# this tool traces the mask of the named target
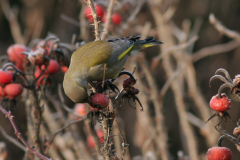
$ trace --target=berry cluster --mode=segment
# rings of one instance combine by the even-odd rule
[[[14,77],[12,72],[10,71],[8,71],[0,70],[0,97],[3,98],[15,99],[17,96],[21,94],[23,90],[23,86],[22,85],[18,83],[14,83],[13,81]]]
[[[70,49],[64,44],[60,43],[57,37],[53,36],[50,36],[45,39],[34,43],[31,47],[27,47],[23,45],[18,44],[14,44],[10,46],[7,50],[8,57],[5,61],[11,62],[9,63],[5,63],[0,71],[0,95],[1,99],[14,99],[23,92],[24,87],[31,90],[38,89],[45,84],[50,84],[49,77],[57,72],[61,69],[64,73],[67,71],[69,63],[63,63],[65,58],[63,51],[69,51],[70,55]]]
[[[96,13],[100,20],[104,23],[106,22],[107,14],[106,15],[105,10],[103,6],[99,5],[95,5]],[[112,17],[111,18],[111,19],[113,23],[113,24],[117,26],[121,24],[122,20],[122,16],[118,13],[113,13]],[[85,11],[85,15],[89,22],[89,23],[93,23],[93,18],[92,13],[90,7],[86,7]]]

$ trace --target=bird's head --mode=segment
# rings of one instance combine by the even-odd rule
[[[64,77],[63,86],[63,87],[66,94],[73,102],[78,103],[86,103],[88,101],[87,86],[87,80],[85,79],[76,78],[71,76],[70,77],[67,71]]]

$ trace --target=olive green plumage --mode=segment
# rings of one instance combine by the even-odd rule
[[[144,40],[139,40],[140,35],[136,36],[110,39],[91,42],[79,48],[73,53],[68,71],[65,74],[63,83],[63,87],[66,94],[71,100],[77,103],[82,103],[87,102],[88,98],[87,89],[87,83],[91,81],[102,81],[103,77],[104,64],[106,64],[106,73],[105,78],[107,79],[116,78],[122,69],[127,60],[130,55],[140,49],[148,47],[162,43],[162,42],[155,40],[152,36]]]

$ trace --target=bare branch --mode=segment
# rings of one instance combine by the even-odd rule
[[[225,44],[220,44],[213,46],[203,48],[196,52],[191,56],[192,60],[193,63],[197,61],[202,59],[203,58],[214,55],[222,53],[225,53],[232,50],[236,48],[240,45],[240,41],[234,40],[231,41]]]
[[[238,32],[230,30],[223,25],[222,25],[220,21],[215,18],[214,14],[211,13],[209,16],[209,19],[210,23],[214,25],[214,26],[220,33],[225,35],[229,37],[238,40],[236,41],[240,41],[240,34]]]
[[[18,139],[20,139],[22,142],[30,151],[32,153],[38,157],[44,160],[50,160],[52,159],[45,156],[38,152],[36,151],[38,150],[33,149],[21,135],[21,134],[18,129],[13,119],[13,115],[12,117],[10,110],[8,113],[2,106],[0,106],[0,110],[1,110],[3,114],[5,114],[7,118],[8,118],[11,123],[11,125],[12,125],[16,135]]]
[[[144,0],[138,0],[137,6],[136,7],[134,11],[132,12],[130,17],[128,18],[127,23],[131,23],[136,17],[142,7],[143,3],[144,5]]]
[[[99,18],[96,13],[96,8],[95,10],[94,4],[92,0],[85,0],[85,1],[89,7],[90,7],[93,18],[95,30],[95,41],[100,40],[101,40],[100,33],[100,27],[99,23],[99,21],[100,23]]]
[[[105,39],[109,31],[109,27],[110,27],[111,20],[113,9],[114,4],[115,0],[110,0],[110,2],[108,6],[107,12],[107,16],[106,21],[104,25],[104,27],[102,37],[103,41]]]
[[[161,90],[159,94],[159,98],[162,99],[168,89],[173,81],[178,77],[178,75],[186,68],[181,68],[181,67],[175,71],[173,75],[172,73],[172,76],[168,78]]]
[[[166,131],[164,124],[164,116],[162,113],[162,104],[159,98],[159,92],[157,88],[157,85],[153,76],[152,75],[147,63],[146,59],[144,57],[142,53],[141,59],[139,61],[144,73],[145,73],[148,84],[151,91],[151,98],[153,102],[156,116],[156,129],[158,133],[159,138],[157,140],[160,145],[159,149],[160,149],[161,158],[164,160],[166,160],[168,159],[168,155],[167,142],[168,139]]]
[[[53,135],[50,141],[50,145],[51,145],[56,135],[68,127],[72,124],[85,120],[87,118],[82,118],[84,119],[80,119],[72,121],[65,125],[61,128],[56,131]]]
[[[28,149],[23,145],[15,139],[8,135],[2,127],[0,125],[0,130],[2,134],[5,138],[11,142],[24,151],[27,152]]]
[[[22,35],[19,23],[18,22],[17,17],[11,8],[9,3],[8,0],[0,0],[0,3],[2,7],[3,12],[6,18],[9,22],[11,30],[12,35],[15,42],[16,43],[20,44],[24,44],[25,43],[24,41],[24,37]]]
[[[186,48],[192,44],[196,41],[197,41],[198,37],[196,36],[194,36],[194,37],[190,39],[190,40],[185,43],[173,46],[166,49],[166,51],[154,58],[151,65],[151,70],[154,70],[157,66],[160,60],[165,56],[171,52],[178,50],[181,50]]]
[[[190,158],[193,160],[199,160],[198,156],[197,143],[192,128],[187,119],[184,98],[182,94],[182,90],[181,85],[178,81],[173,81],[171,85],[171,87],[173,91],[176,106],[179,117],[179,122],[182,127],[183,131],[183,132],[187,138],[186,140],[187,146],[189,153]],[[172,38],[170,29],[168,24],[164,22],[163,16],[159,9],[159,6],[155,4],[151,1],[149,1],[149,2],[151,6],[151,11],[155,21],[157,27],[158,35],[160,38],[165,40],[165,45],[160,45],[161,49],[163,52],[167,52],[167,48],[174,45],[174,42]],[[171,62],[170,56],[167,53],[164,57],[163,62],[163,66],[166,72],[167,76],[168,77],[172,77],[170,76],[174,73],[174,69]]]

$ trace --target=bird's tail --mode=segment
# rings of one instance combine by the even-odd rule
[[[120,55],[118,56],[118,60],[122,59],[126,54],[132,55],[130,54],[132,54],[138,50],[149,47],[160,44],[163,44],[163,42],[159,41],[154,39],[154,37],[149,37],[143,40],[139,40],[141,37],[141,35],[134,35],[136,36],[131,36],[122,38],[118,38],[118,39],[127,40],[131,42],[129,48]],[[117,38],[108,40],[109,41],[115,41],[116,39]]]
[[[156,45],[163,44],[163,42],[159,41],[154,39],[154,37],[149,37],[143,40],[140,40],[136,41],[134,45],[134,49],[138,49],[137,50],[149,47]]]

